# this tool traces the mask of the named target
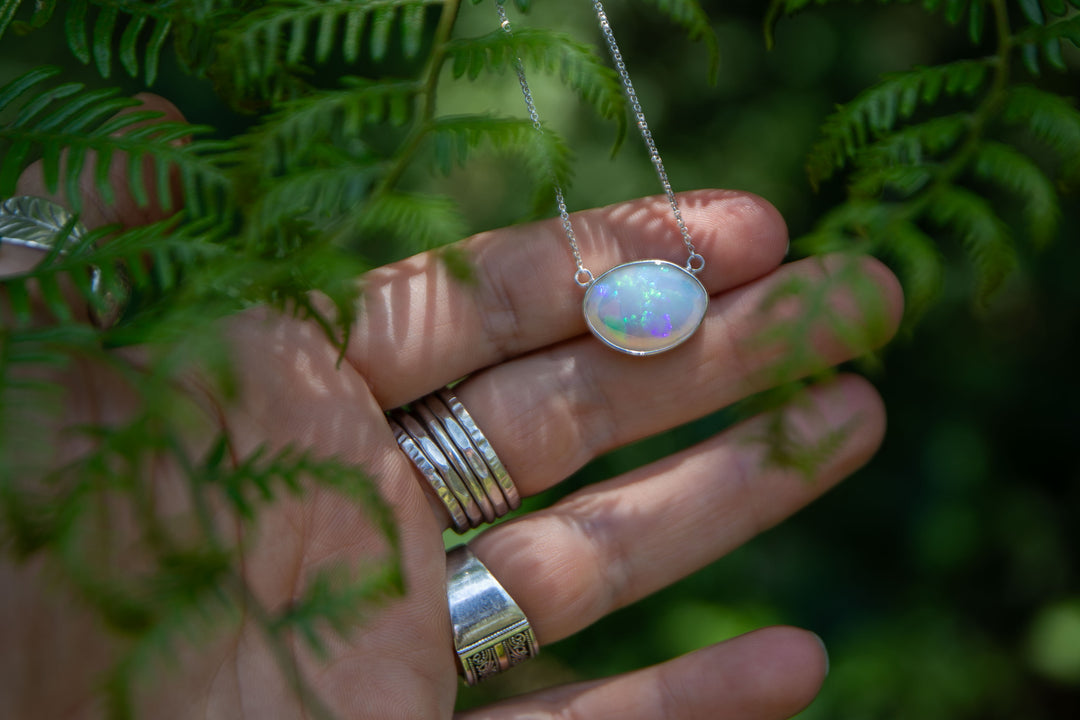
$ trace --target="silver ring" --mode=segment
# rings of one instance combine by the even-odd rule
[[[388,413],[399,446],[418,469],[450,514],[452,526],[459,533],[494,520],[519,507],[522,500],[508,472],[484,434],[458,399],[449,389],[444,389]]]
[[[476,448],[484,458],[495,479],[502,491],[511,510],[517,509],[521,502],[520,496],[508,472],[488,440],[480,430],[471,416],[453,392],[446,388],[437,393],[439,397],[447,407],[454,415],[469,435]]]
[[[498,581],[476,556],[464,544],[447,551],[446,564],[447,595],[453,632],[453,642],[461,673],[466,683],[472,685],[500,673],[537,655],[539,648],[535,636],[526,616]]]
[[[442,451],[437,442],[428,435],[423,425],[412,416],[399,409],[393,412],[392,417],[416,443],[427,460],[435,467],[438,474],[449,488],[468,518],[471,527],[475,527],[483,522],[483,514],[456,470]]]
[[[469,519],[462,507],[438,470],[429,460],[416,442],[394,418],[388,418],[389,424],[400,447],[419,470],[449,512],[454,529],[460,533],[465,533],[471,526]]]
[[[464,459],[494,511],[494,517],[501,517],[511,510],[504,494],[496,482],[488,465],[471,440],[468,434],[442,400],[433,394],[423,398],[422,407],[435,416]]]
[[[462,478],[471,495],[481,510],[485,522],[492,522],[496,517],[493,504],[476,477],[474,471],[459,451],[453,440],[437,417],[427,406],[422,399],[414,405],[413,412],[424,424],[426,429],[434,438]]]

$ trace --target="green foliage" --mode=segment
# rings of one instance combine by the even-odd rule
[[[971,262],[974,298],[985,305],[1017,265],[1017,238],[1041,248],[1057,236],[1062,194],[1074,190],[1080,154],[1080,113],[1069,99],[1014,81],[1014,66],[1018,60],[1033,75],[1040,73],[1040,56],[1055,70],[1067,69],[1061,58],[1061,41],[1077,43],[1080,2],[1020,0],[1014,14],[1004,0],[925,1],[920,4],[928,11],[944,11],[944,19],[952,25],[969,16],[969,40],[979,46],[985,21],[992,25],[995,45],[990,55],[975,47],[976,57],[890,75],[835,110],[826,120],[806,164],[814,187],[849,169],[848,201],[826,216],[799,244],[807,251],[851,249],[883,255],[900,271],[906,287],[909,323],[914,320],[933,302],[942,284],[944,251],[932,247],[955,239]],[[768,29],[782,16],[829,0],[773,0],[766,25]],[[1010,23],[1019,14],[1029,24],[1017,32]],[[1019,214],[1023,222],[1013,223],[1012,214]],[[1039,152],[1040,144],[1052,153]]]

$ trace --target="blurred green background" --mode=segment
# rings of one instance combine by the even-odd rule
[[[589,678],[635,669],[766,624],[783,623],[808,627],[825,638],[833,666],[821,696],[801,718],[1008,719],[1042,720],[1080,717],[1080,584],[1077,577],[1080,501],[1080,387],[1073,373],[1080,335],[1080,247],[1077,234],[1080,211],[1075,194],[1067,197],[1060,239],[1043,252],[1021,246],[1022,267],[988,308],[973,308],[962,260],[950,266],[944,297],[919,324],[892,344],[874,378],[887,402],[890,429],[883,448],[870,465],[795,518],[692,577],[545,650],[537,660],[462,697],[469,704],[564,680]],[[718,84],[707,82],[707,53],[645,3],[611,3],[610,15],[676,189],[727,187],[757,191],[781,209],[795,238],[843,195],[841,182],[812,193],[802,170],[804,158],[826,113],[888,72],[974,54],[965,33],[914,7],[847,4],[809,11],[779,24],[774,52],[766,51],[762,31],[766,3],[743,0],[705,3],[719,38],[721,62]],[[648,158],[633,135],[611,159],[612,127],[597,120],[552,78],[531,77],[542,117],[563,132],[578,158],[575,182],[567,194],[572,210],[659,192]],[[511,159],[480,159],[446,179],[418,172],[411,185],[455,195],[476,231],[516,221],[527,211],[529,191]],[[724,412],[600,459],[556,490],[530,502],[530,508],[711,435],[731,421]],[[446,88],[440,96],[441,112],[484,111],[523,115],[517,84],[510,75]],[[166,63],[156,91],[172,98],[194,122],[209,122],[228,134],[249,121],[225,112],[206,89]],[[44,61],[71,64],[59,37],[5,38],[0,58],[0,82]],[[537,1],[527,21],[595,41],[595,23],[588,3]],[[493,9],[468,5],[462,10],[461,33],[484,33],[496,26]],[[1071,48],[1069,75],[1049,75],[1039,82],[1060,92],[1077,92],[1080,59]],[[108,85],[74,64],[68,76]],[[143,89],[118,77],[127,92]]]

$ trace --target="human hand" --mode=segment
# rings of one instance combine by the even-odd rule
[[[420,255],[368,273],[359,318],[343,363],[317,327],[264,310],[243,313],[226,321],[240,387],[235,401],[215,397],[206,437],[223,429],[239,459],[261,446],[295,445],[365,467],[393,512],[406,593],[381,607],[349,637],[332,643],[328,659],[317,659],[294,643],[290,660],[324,702],[342,718],[451,718],[458,686],[446,600],[443,532],[449,518],[395,442],[383,413],[468,374],[455,391],[490,440],[525,497],[550,488],[601,453],[704,415],[782,380],[763,372],[777,352],[751,343],[777,318],[760,308],[772,289],[794,276],[823,283],[832,261],[813,258],[779,267],[788,241],[782,219],[766,202],[743,192],[701,191],[681,195],[684,216],[708,265],[699,277],[713,297],[705,322],[694,338],[672,352],[651,358],[627,357],[605,348],[585,332],[573,267],[558,220],[499,230],[464,240],[459,247],[476,269],[476,284],[456,282],[435,253]],[[760,439],[766,419],[754,418],[686,451],[575,493],[551,506],[488,529],[469,544],[527,615],[542,647],[575,633],[606,614],[682,578],[792,514],[866,461],[882,439],[885,412],[875,390],[858,376],[842,375],[809,391],[810,402],[781,409],[807,444],[846,426],[843,442],[810,478],[768,463]],[[817,694],[827,661],[815,636],[789,627],[762,630],[629,675],[560,687],[457,715],[462,720],[525,718],[787,718]],[[94,676],[114,653],[76,607],[47,593],[41,568],[30,565],[1,571],[5,644],[0,697],[12,698],[10,717],[96,717]],[[313,571],[330,563],[367,568],[392,552],[368,513],[332,492],[314,491],[267,508],[236,549],[245,578],[264,607],[280,608],[299,596]],[[306,715],[253,621],[247,618],[226,634],[185,652],[137,698],[145,717],[293,718]],[[647,198],[574,215],[579,244],[594,268],[654,256],[679,245],[663,198]],[[92,369],[69,381],[72,422],[107,422],[125,413],[124,387]],[[883,343],[896,327],[902,300],[897,282],[881,264],[866,259],[861,270],[890,312]],[[815,336],[817,356],[825,364],[847,360],[853,350],[823,326]],[[182,507],[166,467],[149,480],[167,503]],[[122,201],[113,219],[138,224]],[[847,297],[837,298],[855,320],[860,316]],[[222,527],[236,522],[223,510]]]

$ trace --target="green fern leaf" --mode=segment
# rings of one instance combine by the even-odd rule
[[[398,192],[388,192],[374,195],[361,207],[338,225],[338,233],[342,241],[349,239],[361,241],[390,236],[404,253],[412,254],[454,242],[467,235],[467,227],[455,202],[446,197]]]
[[[278,614],[271,627],[275,633],[295,632],[304,639],[308,646],[318,657],[326,658],[327,650],[322,634],[327,626],[340,636],[344,637],[361,622],[368,613],[389,598],[399,596],[403,590],[400,568],[395,561],[378,566],[360,569],[335,566],[318,571],[308,582],[301,596]]]
[[[1066,160],[1080,156],[1080,113],[1070,100],[1058,95],[1028,86],[1017,86],[1010,89],[1002,110],[1001,118],[1007,124],[1020,126],[1027,130],[1034,138],[1048,146],[1060,157]]]
[[[86,22],[88,11],[88,0],[71,0],[71,4],[65,17],[65,27],[69,47],[78,60],[87,65],[91,59],[90,49],[86,36]]]
[[[1075,46],[1080,48],[1080,13],[1048,24],[1032,25],[1015,36],[1015,44],[1021,48],[1022,57],[1029,71],[1036,75],[1040,74],[1038,59],[1040,51],[1048,63],[1057,70],[1064,72],[1068,69],[1062,54],[1062,42],[1066,41]]]
[[[619,123],[619,139],[625,134],[626,120],[626,101],[617,74],[602,62],[592,48],[564,34],[528,28],[515,29],[511,36],[499,29],[481,37],[454,40],[447,44],[446,52],[455,78],[466,76],[473,80],[485,71],[500,72],[513,68],[516,59],[520,58],[524,65],[547,73],[558,73],[561,79],[568,84],[605,119],[612,119]]]
[[[1031,238],[1036,244],[1043,245],[1050,241],[1056,233],[1061,213],[1054,184],[1032,160],[1018,150],[1005,144],[987,141],[977,148],[973,162],[973,173],[980,179],[1000,186],[1023,203],[1023,210]]]
[[[299,169],[260,184],[248,214],[250,219],[248,231],[265,246],[267,237],[274,236],[297,223],[306,224],[315,232],[332,226],[366,199],[377,176],[378,166],[373,160],[366,163],[358,162],[347,156],[340,156],[331,166]]]
[[[15,14],[23,0],[0,0],[0,38],[2,38],[6,30],[10,24]]]
[[[963,19],[966,13],[970,12],[969,32],[974,42],[978,42],[981,35],[983,7],[989,0],[891,0],[894,2],[907,4],[918,3],[926,10],[931,12],[942,11],[945,19],[949,24],[955,25]],[[812,5],[824,6],[844,2],[858,3],[862,0],[771,0],[764,24],[767,44],[771,50],[774,43],[774,28],[780,18],[798,13]],[[890,0],[878,0],[883,3]]]
[[[111,75],[115,44],[122,67],[133,77],[138,76],[141,56],[147,84],[152,85],[156,78],[157,66],[164,42],[172,26],[172,19],[169,8],[140,3],[115,0],[71,0],[65,16],[65,31],[69,47],[77,59],[86,64],[93,62],[100,75],[107,78]],[[32,28],[42,25],[51,17],[55,4],[55,0],[39,5],[31,24]],[[145,48],[138,47],[142,34],[147,26],[154,27]],[[96,14],[90,10],[95,7]]]
[[[1024,15],[1031,23],[1041,25],[1045,23],[1045,17],[1039,0],[1017,0]]]
[[[856,163],[861,166],[882,166],[900,164],[917,165],[948,151],[954,149],[963,136],[972,129],[973,118],[967,112],[938,117],[907,127],[891,133],[865,148],[856,158]]]
[[[861,198],[853,198],[828,212],[819,222],[813,231],[799,238],[791,244],[799,255],[821,255],[836,252],[850,252],[854,243],[863,252],[873,252],[875,243],[884,235],[884,229],[894,222],[894,206]]]
[[[855,173],[849,186],[849,193],[852,197],[875,198],[888,192],[890,197],[908,198],[925,188],[931,183],[934,177],[934,168],[917,165],[894,165],[876,167],[863,169]]]
[[[913,223],[904,221],[887,226],[885,239],[881,246],[883,255],[897,271],[904,289],[905,321],[910,325],[920,319],[940,296],[945,284],[944,260],[934,240]]]
[[[553,180],[563,187],[567,187],[572,179],[569,149],[559,135],[551,131],[537,132],[531,121],[485,116],[457,116],[436,119],[431,132],[433,139],[435,160],[442,172],[448,173],[454,164],[464,164],[471,149],[486,143],[499,152],[511,152],[521,157],[528,172],[537,184],[547,189]]]
[[[338,28],[343,28],[343,55],[348,62],[359,59],[364,23],[371,17],[371,31],[368,51],[372,60],[383,60],[390,46],[390,33],[399,13],[406,13],[402,28],[408,50],[419,49],[417,24],[427,6],[441,4],[443,0],[276,0],[240,16],[238,20],[222,30],[218,38],[219,64],[233,73],[233,82],[244,92],[266,90],[267,84],[282,67],[297,66],[307,59],[325,61],[338,39]],[[318,25],[315,33],[308,32],[313,25]]]
[[[259,163],[274,173],[310,162],[309,151],[314,144],[338,138],[355,138],[366,125],[389,119],[393,125],[402,125],[408,118],[413,101],[421,86],[414,82],[375,82],[359,78],[344,77],[341,89],[317,91],[309,96],[284,103],[260,125],[246,135],[243,141],[245,148],[260,155]]]
[[[871,140],[891,131],[899,120],[911,117],[919,106],[934,104],[943,95],[974,95],[982,86],[987,73],[987,64],[983,61],[964,60],[945,65],[917,68],[913,71],[887,76],[883,81],[860,94],[848,104],[841,106],[825,120],[821,130],[822,138],[811,148],[807,164],[810,180],[815,187],[830,177]]]
[[[975,271],[976,299],[980,304],[986,304],[1016,266],[1017,261],[1008,226],[999,219],[989,201],[969,190],[956,186],[941,186],[928,196],[924,214],[928,220],[939,226],[952,230],[961,240]]]
[[[43,175],[50,192],[55,192],[62,183],[68,191],[68,201],[76,212],[80,209],[80,193],[76,192],[79,174],[89,153],[97,155],[96,185],[107,202],[114,192],[108,174],[111,158],[117,153],[126,153],[132,170],[131,188],[136,199],[144,206],[149,200],[142,169],[144,159],[153,160],[161,178],[166,178],[167,168],[175,168],[180,176],[189,212],[197,215],[220,207],[226,199],[229,184],[227,176],[209,157],[225,148],[223,142],[199,141],[179,147],[174,143],[178,138],[206,133],[208,128],[177,123],[160,123],[137,127],[161,113],[136,112],[118,116],[117,111],[137,105],[136,101],[119,97],[113,89],[84,92],[71,83],[50,90],[42,86],[52,72],[33,71],[0,90],[0,111],[14,107],[19,96],[29,94],[33,97],[21,107],[15,121],[0,128],[0,142],[9,142],[14,151],[0,159],[0,196],[13,194],[17,177],[23,169],[31,149],[39,149],[42,154]],[[159,185],[159,198],[165,208],[172,206],[167,184]],[[69,153],[65,162],[61,162],[63,149]]]
[[[711,81],[715,82],[718,77],[720,57],[718,39],[710,23],[708,16],[697,0],[649,0],[655,7],[684,29],[690,40],[705,43],[709,56],[708,74]]]

